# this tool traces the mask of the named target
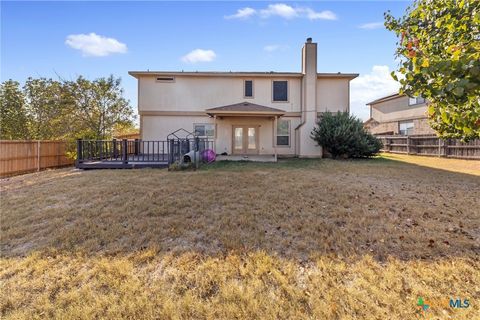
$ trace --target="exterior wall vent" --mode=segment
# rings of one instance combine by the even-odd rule
[[[171,76],[162,76],[160,77],[156,77],[156,82],[173,82],[175,81],[175,77]]]

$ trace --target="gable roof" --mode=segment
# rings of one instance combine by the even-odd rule
[[[212,115],[280,115],[287,113],[283,110],[278,109],[247,102],[238,103],[224,106],[206,109],[207,114]]]
[[[363,125],[364,124],[365,125],[372,123],[378,123],[378,121],[377,121],[373,118],[370,117],[368,120],[364,121]]]

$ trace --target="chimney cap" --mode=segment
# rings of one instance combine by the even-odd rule
[[[309,36],[306,40],[307,43],[312,43],[312,38],[310,37]]]

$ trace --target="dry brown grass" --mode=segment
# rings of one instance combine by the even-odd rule
[[[478,210],[480,195],[480,178],[473,174],[463,174],[390,160],[384,157],[365,161],[289,160],[276,164],[219,163],[203,171],[170,173],[164,170],[126,170],[80,171],[64,169],[16,177],[1,182],[1,249],[0,278],[2,282],[1,318],[21,319],[42,318],[95,318],[207,319],[222,318],[311,319],[409,319],[423,316],[416,306],[418,296],[433,301],[455,297],[468,298],[473,306],[467,309],[432,307],[427,314],[435,318],[474,319],[480,312],[480,217]],[[449,160],[449,169],[459,160]]]
[[[421,156],[385,153],[381,155],[383,158],[398,161],[400,161],[416,165],[422,166],[455,172],[463,173],[480,176],[480,161],[466,160],[458,159],[452,160],[454,159],[439,157]]]

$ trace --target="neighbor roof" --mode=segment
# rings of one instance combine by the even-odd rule
[[[395,93],[388,95],[377,99],[366,104],[367,105],[375,104],[378,103],[394,99],[398,97],[404,96],[403,94]]]
[[[267,77],[271,76],[286,77],[302,77],[304,74],[297,72],[276,72],[272,71],[268,72],[235,72],[211,71],[207,72],[201,71],[190,72],[178,71],[129,71],[130,75],[136,78],[147,75],[156,76],[181,76],[179,75],[188,76],[220,76],[243,77],[249,76],[260,77]],[[317,78],[345,78],[352,79],[356,78],[360,74],[354,73],[317,73]]]
[[[248,114],[253,115],[282,115],[287,113],[283,110],[278,109],[247,102],[240,103],[229,105],[212,108],[206,109],[207,114],[212,115],[244,115]]]

